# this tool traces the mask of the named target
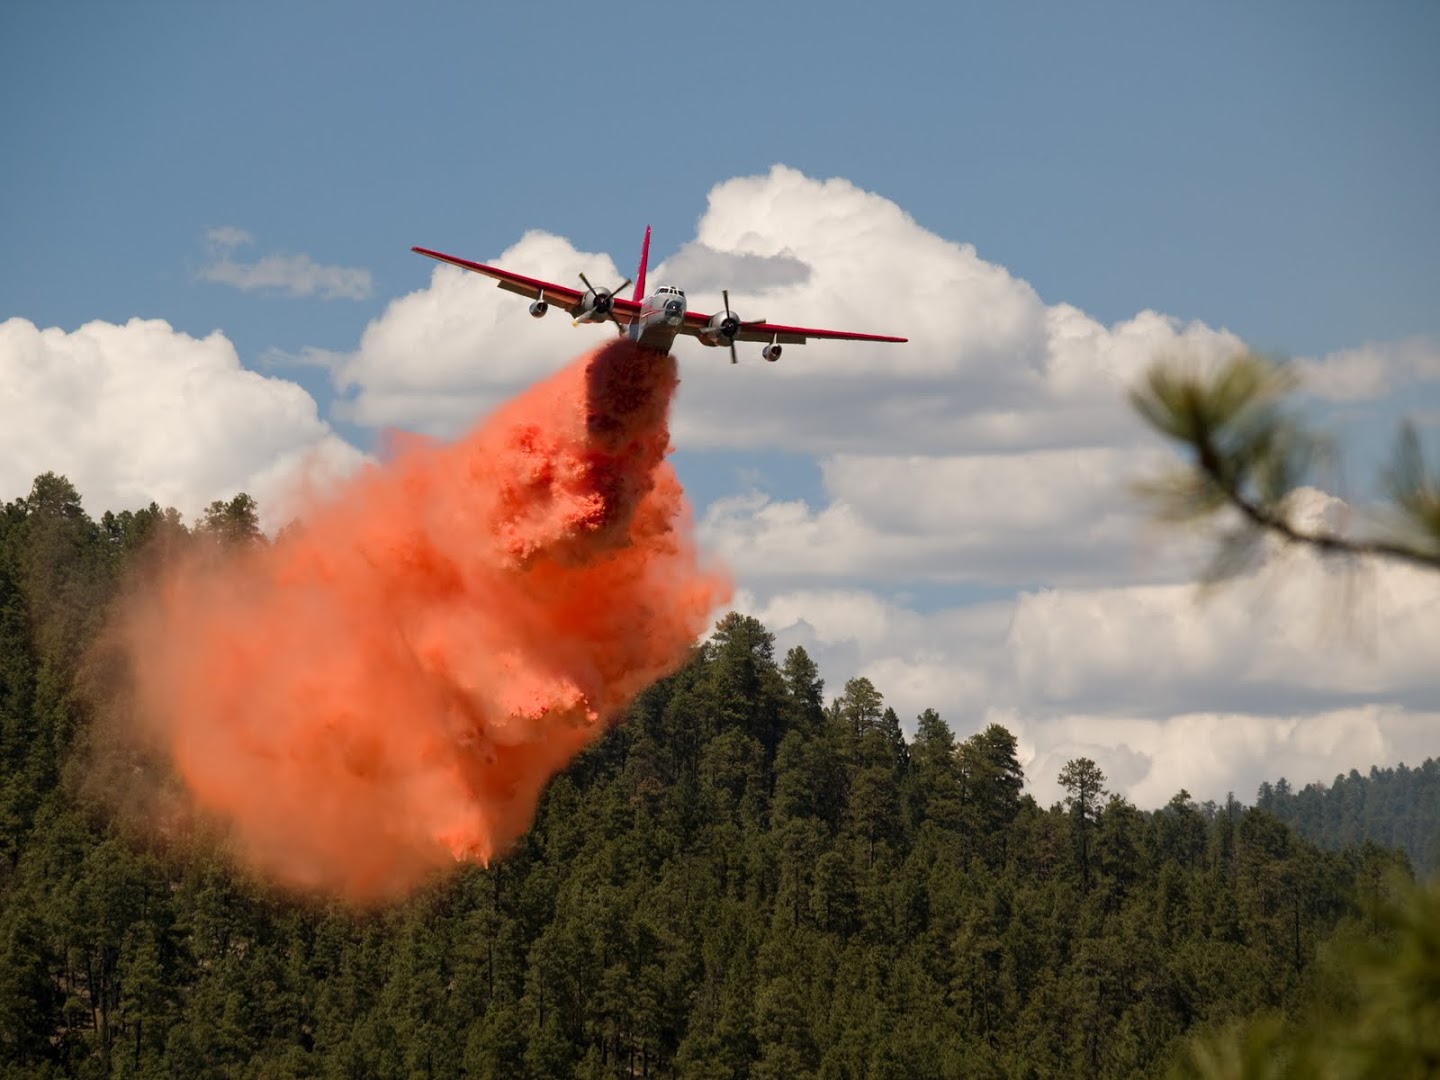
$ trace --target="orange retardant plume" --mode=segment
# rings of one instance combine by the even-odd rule
[[[197,806],[228,821],[245,860],[281,884],[370,901],[401,895],[456,859],[489,862],[529,827],[543,784],[591,742],[638,691],[681,664],[715,608],[730,597],[727,578],[698,564],[684,494],[668,462],[668,407],[677,382],[675,362],[619,339],[516,397],[456,444],[410,444],[390,463],[367,470],[276,542],[231,557],[183,560],[127,617],[125,629],[140,715],[163,742]]]

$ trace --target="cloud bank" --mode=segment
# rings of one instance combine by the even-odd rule
[[[1111,776],[1111,787],[1148,806],[1164,802],[1182,786],[1202,798],[1251,797],[1260,780],[1286,773],[1301,781],[1416,756],[1440,679],[1427,664],[1429,632],[1440,618],[1435,584],[1416,572],[1381,568],[1354,576],[1300,557],[1197,604],[1191,582],[1204,552],[1203,537],[1170,538],[1151,527],[1132,487],[1170,454],[1131,412],[1125,392],[1158,355],[1211,364],[1245,345],[1225,329],[1145,309],[1108,327],[1066,302],[1052,302],[971,247],[930,233],[892,202],[841,179],[819,180],[779,165],[767,173],[718,183],[695,230],[649,277],[685,287],[692,309],[715,310],[723,287],[743,317],[909,336],[909,344],[811,343],[770,366],[744,345],[739,366],[685,338],[676,347],[683,379],[673,421],[676,443],[722,471],[731,450],[747,454],[744,478],[702,510],[701,539],[730,562],[743,589],[739,602],[790,643],[813,650],[836,691],[850,674],[869,675],[907,721],[923,708],[937,707],[962,735],[995,719],[1017,730],[1035,792],[1048,795],[1067,756],[1092,755]],[[392,303],[338,366],[337,383],[355,420],[450,433],[472,413],[553,368],[580,334],[588,341],[606,331],[529,318],[521,301],[478,276],[440,265],[426,287]],[[1433,343],[1370,344],[1298,363],[1316,398],[1369,402],[1437,376]],[[613,260],[534,231],[504,253],[462,253],[550,280],[620,280]],[[767,449],[815,460],[821,490],[800,494],[752,463]]]
[[[296,298],[317,295],[323,299],[364,300],[373,294],[373,282],[369,270],[317,263],[305,254],[270,254],[250,263],[234,259],[235,248],[253,244],[253,236],[236,226],[221,226],[207,231],[206,238],[211,250],[211,259],[198,273],[202,280],[229,285],[243,291],[266,290]]]
[[[909,344],[810,343],[767,365],[756,346],[741,345],[739,364],[686,338],[676,345],[682,379],[671,428],[690,468],[721,494],[699,508],[701,541],[731,563],[742,591],[736,604],[816,655],[834,693],[854,673],[870,676],[909,725],[921,708],[936,707],[962,736],[995,720],[1016,730],[1035,793],[1047,799],[1068,756],[1093,756],[1118,790],[1145,806],[1161,804],[1183,786],[1200,798],[1251,797],[1260,780],[1287,774],[1295,783],[1430,754],[1438,678],[1427,661],[1440,601],[1426,576],[1385,566],[1351,574],[1299,557],[1243,580],[1198,606],[1191,585],[1203,539],[1158,534],[1132,496],[1132,482],[1170,454],[1130,411],[1125,391],[1158,354],[1213,363],[1244,344],[1226,329],[1147,309],[1106,326],[1061,298],[1047,298],[971,246],[930,233],[892,202],[841,179],[818,180],[783,166],[716,185],[692,236],[656,237],[657,249],[674,251],[649,277],[685,287],[693,309],[714,311],[724,287],[743,317],[909,336]],[[45,338],[65,362],[3,368],[33,381],[4,407],[29,429],[6,445],[44,451],[6,461],[24,486],[37,466],[83,472],[82,491],[121,506],[143,497],[200,503],[286,471],[315,450],[354,462],[298,386],[245,372],[221,335],[194,342],[158,323],[84,327],[71,336],[12,320],[12,342]],[[524,301],[479,276],[437,263],[423,287],[391,301],[348,352],[312,354],[335,378],[337,418],[446,436],[614,332],[529,316]],[[1434,383],[1440,370],[1434,342],[1338,343],[1333,354],[1296,361],[1314,398],[1381,410]],[[565,238],[532,230],[506,250],[455,252],[549,280],[619,282],[634,257],[579,251]],[[176,387],[176,371],[192,371],[193,419]],[[213,234],[218,251],[251,242],[240,229]],[[57,440],[41,416],[88,433]],[[816,483],[795,482],[795,461],[813,463]],[[95,354],[98,382],[77,365]]]
[[[362,453],[339,437],[319,415],[315,400],[297,384],[243,368],[233,344],[218,330],[201,340],[177,331],[164,321],[134,319],[123,325],[94,321],[69,332],[56,328],[40,329],[26,319],[12,318],[0,324],[0,490],[10,497],[27,493],[35,476],[49,470],[69,476],[93,512],[143,507],[152,501],[179,509],[192,520],[208,502],[246,490],[259,501],[267,528],[283,523],[291,507],[284,496],[302,476],[323,485],[325,478],[351,471],[364,459]]]

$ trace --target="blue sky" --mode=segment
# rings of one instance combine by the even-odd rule
[[[772,5],[549,6],[543,19],[521,5],[232,4],[9,4],[0,19],[0,127],[10,159],[0,182],[0,310],[55,324],[154,313],[196,333],[223,325],[248,357],[271,345],[349,347],[357,319],[429,274],[407,248],[414,243],[492,255],[535,226],[630,262],[642,225],[653,222],[660,250],[687,234],[712,183],[784,162],[814,176],[843,176],[900,204],[923,225],[1009,267],[1050,300],[1066,299],[1107,323],[1148,307],[1225,326],[1265,346],[1304,353],[1440,330],[1434,283],[1440,279],[1440,63],[1440,9],[1429,3],[1112,4],[924,5]],[[267,304],[193,281],[203,229],[233,222],[264,245],[372,270],[378,294],[368,312],[341,304]]]
[[[777,162],[816,182],[835,176],[900,208],[925,235],[963,246],[1033,289],[1044,305],[1070,304],[1104,328],[1151,310],[1266,349],[1322,360],[1370,348],[1367,371],[1387,373],[1373,394],[1337,389],[1314,408],[1352,442],[1364,477],[1400,413],[1440,417],[1430,362],[1440,329],[1440,9],[1432,3],[1183,3],[548,5],[273,3],[14,4],[0,12],[0,317],[71,331],[92,320],[159,319],[197,339],[219,330],[244,366],[303,388],[317,403],[314,423],[296,413],[306,441],[334,436],[371,451],[380,425],[335,404],[334,368],[276,361],[317,349],[371,363],[361,341],[368,325],[389,325],[393,300],[431,286],[435,265],[408,252],[413,243],[490,261],[537,228],[632,271],[643,225],[656,229],[652,265],[734,217],[706,208],[713,189],[735,178],[766,176]],[[688,385],[711,394],[710,417],[676,429],[710,432],[678,447],[676,463],[719,548],[740,552],[741,534],[780,545],[775,516],[804,505],[803,528],[825,530],[875,493],[865,463],[890,437],[816,383],[813,410],[834,409],[831,435],[857,425],[854,449],[818,430],[784,438],[714,435],[715,414],[766,389],[725,390],[714,353],[681,355]],[[1126,587],[1128,568],[1100,552],[1121,530],[1049,562],[1038,538],[1034,562],[954,577],[919,556],[907,576],[839,554],[828,577],[737,575],[752,607],[776,619],[818,588],[891,602],[890,624],[951,618],[979,626],[982,611],[1040,587],[1073,588]],[[374,285],[363,299],[296,297],[204,279],[217,254],[206,233],[223,226],[249,233],[234,259],[303,254],[316,265],[367,271]],[[798,619],[789,634],[827,656],[832,686],[854,671],[916,674],[928,661],[905,635],[845,634],[840,616],[833,632]],[[858,329],[911,334],[942,355],[946,296],[925,308],[937,325],[917,322],[903,301],[924,282],[891,281],[840,298]],[[1098,446],[1097,421],[1000,443],[892,440],[907,469],[923,471],[934,456]],[[1010,704],[1041,769],[1061,752],[1064,700],[1015,696]],[[960,691],[948,714],[962,733],[990,714]],[[1178,684],[1154,723],[1207,705]],[[852,354],[806,346],[815,379]],[[956,321],[981,319],[985,305],[956,293]],[[784,399],[799,417],[809,400],[790,378]],[[1139,707],[1116,691],[1109,710],[1131,716]],[[799,322],[806,313],[769,308],[763,314]],[[980,381],[1000,393],[994,358]],[[938,703],[893,691],[906,708]],[[1268,683],[1262,715],[1280,716]],[[1089,529],[1083,516],[1045,528]],[[895,354],[874,353],[878,379]],[[983,649],[1002,640],[999,614]],[[739,510],[725,500],[767,498]]]

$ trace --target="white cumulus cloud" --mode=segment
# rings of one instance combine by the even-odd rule
[[[1320,398],[1333,401],[1358,401],[1378,399],[1407,383],[1423,381],[1440,381],[1440,343],[1423,339],[1409,339],[1404,341],[1385,343],[1370,343],[1357,348],[1341,350],[1318,359],[1304,359],[1297,362],[1305,390]]]
[[[824,577],[1003,584],[1096,582],[1122,573],[1154,575],[1190,565],[1173,550],[1164,559],[1142,546],[1148,534],[1143,509],[1133,493],[1134,481],[1157,466],[1159,452],[1093,448],[947,456],[834,455],[821,462],[826,506],[752,492],[719,499],[709,506],[700,525],[703,539],[730,562],[742,579],[756,582]]]
[[[817,342],[787,349],[779,364],[758,363],[758,346],[742,345],[740,364],[687,338],[676,343],[683,377],[671,430],[686,450],[784,450],[819,460],[820,492],[741,490],[714,500],[701,514],[701,539],[730,562],[743,589],[737,604],[764,620],[784,646],[805,644],[837,690],[850,675],[869,675],[909,724],[923,707],[938,707],[963,735],[996,718],[1020,734],[1037,792],[1050,792],[1065,757],[1087,752],[1103,765],[1115,789],[1151,806],[1184,786],[1203,797],[1252,796],[1255,782],[1288,771],[1303,781],[1411,753],[1424,705],[1440,688],[1426,646],[1438,616],[1436,586],[1418,572],[1388,567],[1351,575],[1301,556],[1236,583],[1199,606],[1192,585],[1200,538],[1175,541],[1149,526],[1132,484],[1170,454],[1129,408],[1125,392],[1158,355],[1210,366],[1244,345],[1230,332],[1146,310],[1107,326],[1059,298],[1050,300],[967,245],[933,235],[892,202],[841,179],[818,180],[783,166],[716,185],[695,230],[649,278],[685,287],[692,310],[715,311],[725,287],[741,317],[909,336],[908,345]],[[528,317],[525,302],[481,277],[440,265],[427,286],[392,304],[334,370],[355,420],[447,433],[610,332]],[[1433,347],[1415,342],[1372,346],[1299,363],[1313,393],[1336,400],[1371,398],[1436,375]],[[620,280],[612,260],[545,233],[528,233],[505,253],[459,252],[552,281]],[[979,588],[981,600],[953,599],[953,591]]]
[[[1170,453],[1129,407],[1125,393],[1158,355],[1210,366],[1245,344],[1227,330],[1145,309],[1107,326],[1059,297],[1047,298],[969,245],[931,234],[894,203],[842,179],[819,180],[782,166],[715,185],[692,236],[655,237],[673,255],[650,271],[650,282],[681,285],[694,311],[716,311],[724,288],[742,318],[909,336],[905,345],[813,341],[766,365],[753,343],[740,346],[741,364],[688,338],[676,343],[682,379],[671,431],[693,460],[724,461],[773,449],[818,462],[819,490],[741,484],[701,509],[701,539],[731,562],[742,590],[737,605],[770,625],[782,648],[801,643],[817,657],[834,693],[850,675],[869,675],[905,720],[933,706],[964,736],[994,719],[1017,732],[1034,789],[1046,798],[1065,759],[1087,753],[1104,767],[1115,790],[1153,806],[1186,787],[1201,798],[1252,797],[1259,780],[1287,774],[1298,783],[1417,755],[1440,685],[1427,648],[1438,616],[1436,586],[1423,573],[1387,566],[1350,574],[1299,555],[1197,602],[1192,581],[1201,538],[1174,540],[1150,527],[1131,485]],[[343,415],[362,423],[453,435],[490,407],[613,333],[609,327],[572,329],[561,311],[532,321],[525,301],[480,276],[437,264],[424,287],[389,304],[348,354],[316,356],[334,373]],[[1440,375],[1433,343],[1372,344],[1297,363],[1312,394],[1333,401],[1374,401]],[[544,232],[526,232],[509,250],[453,252],[568,285],[582,269],[598,285],[621,280],[616,261]],[[1333,516],[1346,508],[1314,498],[1306,512]]]
[[[1056,779],[1065,762],[1081,756],[1093,758],[1107,775],[1107,788],[1148,809],[1163,805],[1183,789],[1199,800],[1222,802],[1230,792],[1243,803],[1253,803],[1260,783],[1286,777],[1296,788],[1312,782],[1331,783],[1336,776],[1375,765],[1416,764],[1433,755],[1440,713],[1371,703],[1357,707],[1290,713],[1179,713],[1127,717],[1075,714],[1037,718],[1013,711],[998,711],[986,717],[1016,733],[1032,793],[1045,805],[1063,796]]]
[[[152,501],[179,509],[191,519],[208,503],[246,490],[259,501],[267,527],[283,523],[284,494],[301,475],[321,484],[358,466],[364,455],[335,434],[319,415],[315,400],[296,383],[260,375],[243,367],[231,342],[217,331],[200,340],[177,331],[164,321],[134,319],[123,325],[95,321],[69,332],[14,317],[0,324],[0,489],[7,498],[26,494],[36,476],[49,470],[69,477],[93,511],[136,509]]]
[[[651,269],[650,285],[669,281],[686,289],[691,308],[709,313],[722,307],[721,289],[728,286],[733,309],[748,319],[908,336],[907,345],[817,341],[787,350],[778,364],[759,363],[759,346],[742,345],[742,364],[731,366],[726,352],[681,338],[682,382],[674,423],[677,441],[689,448],[778,448],[812,452],[874,450],[938,453],[1135,442],[1143,433],[1124,403],[1124,388],[1157,351],[1222,354],[1240,344],[1231,334],[1149,312],[1106,328],[1069,305],[1047,306],[1028,284],[978,256],[973,246],[941,238],[920,226],[894,203],[839,179],[820,181],[778,165],[766,174],[728,180],[714,187],[693,238],[677,238],[679,253]],[[439,264],[427,287],[393,303],[365,331],[358,349],[337,375],[357,421],[456,432],[475,412],[602,339],[608,328],[571,329],[562,315],[531,322],[525,301],[477,275]],[[598,284],[622,279],[610,257],[577,251],[562,238],[531,231],[504,253],[453,252],[563,284],[583,270]]]
[[[207,230],[206,237],[211,249],[211,259],[198,273],[203,280],[230,285],[243,291],[270,290],[293,297],[317,295],[324,299],[367,299],[373,292],[372,278],[369,270],[317,263],[306,254],[269,254],[249,263],[234,258],[235,249],[255,242],[250,234],[235,226],[221,226]]]
[[[1106,771],[1110,789],[1145,807],[1160,806],[1183,787],[1199,799],[1223,800],[1228,791],[1250,802],[1260,782],[1285,776],[1298,785],[1358,769],[1432,757],[1440,724],[1440,670],[1433,665],[1434,628],[1440,620],[1440,579],[1409,568],[1379,564],[1351,577],[1310,556],[1294,552],[1205,599],[1190,585],[1037,590],[1006,599],[916,611],[912,599],[892,599],[858,588],[742,590],[734,603],[774,631],[780,651],[801,644],[819,663],[832,696],[855,674],[870,678],[912,733],[918,712],[935,707],[961,737],[997,722],[1016,734],[1030,789],[1044,804],[1060,796],[1056,778],[1066,761],[1087,755]]]
[[[1203,599],[1191,585],[1125,586],[1091,589],[1060,589],[1026,593],[1018,599],[1008,642],[1020,695],[1029,701],[1151,710],[1187,701],[1192,707],[1274,709],[1293,703],[1364,695],[1418,706],[1440,695],[1440,670],[1434,663],[1435,628],[1440,625],[1440,575],[1399,564],[1353,566],[1324,561],[1308,553],[1294,552],[1275,557],[1262,571],[1227,584]]]
[[[438,262],[435,267],[429,286],[391,302],[381,317],[367,325],[356,353],[335,361],[336,388],[349,396],[341,407],[347,417],[366,425],[403,427],[436,435],[455,435],[473,419],[522,387],[558,369],[579,352],[600,343],[612,328],[572,328],[564,312],[554,308],[547,318],[532,320],[526,299],[497,288],[494,280]],[[581,270],[598,286],[610,287],[624,279],[608,256],[576,251],[566,240],[534,230],[493,259],[495,263],[524,274],[558,282],[574,282]]]

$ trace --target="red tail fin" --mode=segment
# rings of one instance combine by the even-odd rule
[[[644,238],[633,298],[636,302],[643,301],[648,261],[648,252],[650,244],[651,228],[647,225]]]

